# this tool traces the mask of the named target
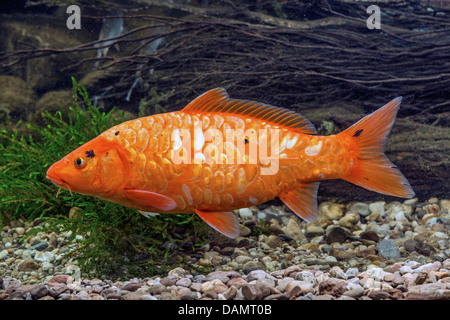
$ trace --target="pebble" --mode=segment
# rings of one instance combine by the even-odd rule
[[[326,231],[326,242],[329,244],[336,242],[339,243],[343,243],[349,238],[353,237],[353,235],[350,231],[345,228],[334,226],[330,226]]]
[[[360,215],[362,216],[366,216],[370,214],[371,212],[370,208],[368,207],[370,206],[365,203],[361,202],[353,202],[355,203],[350,203],[348,206],[348,210],[353,211],[354,211]]]
[[[360,219],[360,217],[358,213],[350,211],[343,217],[339,220],[339,224],[340,226],[349,230],[352,230],[356,228],[358,223]]]
[[[320,226],[318,226],[314,224],[310,225],[309,224],[306,228],[306,236],[311,237],[319,236],[324,234],[325,232],[325,230]]]
[[[324,202],[319,205],[318,210],[318,217],[317,221],[321,224],[321,226],[325,225],[326,226],[327,225],[334,220],[338,220],[343,217],[345,210],[345,205],[341,204],[337,204],[332,202]]]
[[[395,259],[401,257],[400,252],[394,240],[389,239],[385,239],[380,242],[378,246],[379,255],[387,259]]]
[[[368,206],[371,213],[379,213],[380,215],[384,215],[385,211],[385,206],[386,202],[384,201],[378,201],[376,202],[370,203]]]
[[[305,235],[304,235],[297,222],[298,219],[290,218],[286,227],[286,234],[293,239],[301,242],[306,241]]]
[[[253,218],[254,215],[252,211],[248,208],[242,208],[238,210],[238,213],[241,219],[245,220],[249,220]]]
[[[450,218],[449,213],[450,201],[446,199],[432,199],[420,202],[417,198],[398,202],[353,202],[347,205],[330,202],[324,202],[319,205],[319,217],[317,221],[308,223],[300,220],[282,207],[270,206],[260,212],[256,207],[237,210],[241,221],[241,237],[234,242],[229,241],[219,245],[213,243],[205,245],[194,256],[187,253],[183,256],[194,268],[177,267],[163,274],[121,280],[89,279],[84,276],[74,262],[62,257],[63,253],[77,248],[77,242],[69,242],[70,234],[46,233],[39,230],[31,237],[23,237],[34,228],[41,228],[42,221],[31,222],[13,221],[1,229],[0,252],[0,299],[63,300],[258,300],[336,300],[433,299],[450,300],[450,250],[448,245]],[[270,226],[269,234],[253,234],[257,219],[262,211]],[[199,267],[206,267],[211,270],[201,273]]]

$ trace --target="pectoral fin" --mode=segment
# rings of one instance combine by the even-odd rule
[[[317,193],[320,182],[313,182],[311,183],[305,184],[299,188],[281,193],[279,197],[283,202],[285,204],[300,217],[308,222],[313,221],[317,218],[318,211],[317,208]]]
[[[212,228],[230,238],[234,238],[238,237],[240,233],[239,229],[239,225],[237,216],[232,212],[212,212],[208,211],[196,210],[196,212],[200,218],[201,218]]]
[[[175,200],[164,195],[144,190],[136,189],[127,189],[123,191],[128,198],[130,200],[142,206],[158,209],[164,211],[169,211],[175,209],[177,206]]]

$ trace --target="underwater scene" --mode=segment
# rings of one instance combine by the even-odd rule
[[[277,315],[284,311],[269,304],[276,300],[450,300],[450,1],[440,0],[312,0],[243,0],[97,1],[19,0],[0,3],[0,300],[180,300],[183,306],[169,311],[176,315],[219,316],[240,315]],[[191,304],[195,300],[216,300],[226,304],[219,311]],[[258,307],[235,307],[233,301],[260,301]]]

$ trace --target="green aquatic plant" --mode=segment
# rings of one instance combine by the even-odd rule
[[[84,86],[78,85],[74,79],[74,107],[69,108],[71,113],[68,122],[64,121],[60,111],[53,115],[46,111],[42,115],[46,123],[45,127],[28,124],[27,126],[31,133],[27,136],[19,136],[18,132],[8,132],[4,130],[0,131],[0,149],[1,153],[0,166],[2,174],[0,180],[0,194],[1,198],[0,207],[3,218],[7,217],[12,218],[22,217],[31,219],[43,215],[60,213],[62,208],[77,201],[80,197],[71,197],[69,193],[62,193],[60,198],[56,198],[55,187],[46,178],[46,171],[50,165],[80,145],[96,136],[117,122],[112,116],[113,110],[107,113],[102,112],[91,104]],[[84,100],[84,108],[80,107],[79,97]]]
[[[72,77],[74,92],[74,106],[70,108],[69,121],[64,121],[61,112],[54,114],[45,111],[42,115],[46,123],[44,127],[28,124],[31,133],[26,137],[13,132],[0,131],[0,221],[4,224],[9,220],[21,218],[26,219],[40,218],[49,222],[48,229],[58,231],[71,231],[73,241],[78,234],[82,236],[77,250],[68,252],[67,257],[77,260],[82,272],[121,277],[134,276],[142,273],[151,274],[176,262],[174,251],[178,249],[191,250],[204,243],[208,228],[194,215],[163,215],[146,219],[138,211],[92,197],[80,195],[63,190],[56,196],[58,189],[46,177],[46,172],[50,165],[68,153],[112,126],[123,121],[123,113],[118,120],[112,116],[114,109],[108,112],[103,112],[93,106],[83,85],[77,83]],[[79,212],[69,217],[70,208],[78,208]]]

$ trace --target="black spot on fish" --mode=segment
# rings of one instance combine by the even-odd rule
[[[92,150],[87,151],[85,152],[87,157],[89,158],[93,158],[94,156],[94,151]]]
[[[359,129],[361,130],[358,130],[354,133],[353,137],[356,137],[360,136],[363,131],[363,129]]]
[[[245,144],[248,144],[249,143],[249,139],[247,138],[244,139]]]
[[[119,131],[118,131],[114,133],[116,134],[114,135],[118,136],[119,135]]]

